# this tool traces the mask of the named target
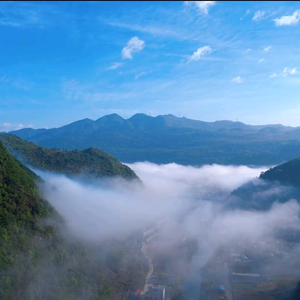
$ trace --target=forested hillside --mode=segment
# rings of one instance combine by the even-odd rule
[[[102,177],[107,176],[121,176],[127,179],[133,179],[137,178],[136,174],[127,166],[120,163],[117,159],[106,153],[96,148],[91,148],[84,150],[80,150],[66,151],[49,149],[38,146],[33,143],[25,141],[16,136],[8,134],[0,134],[0,140],[2,140],[9,150],[11,154],[34,167],[39,169],[71,175],[79,174],[86,176]]]
[[[86,246],[75,240],[68,234],[63,220],[47,201],[40,196],[35,181],[38,177],[9,154],[4,145],[0,141],[0,300],[37,300],[46,299],[87,300],[100,299],[104,300],[111,299],[120,300],[129,292],[130,286],[134,286],[144,279],[140,269],[141,263],[138,258],[131,257],[132,248],[135,244],[135,239],[127,240],[126,244],[122,242],[106,243],[105,247],[100,245]]]
[[[270,209],[275,202],[284,203],[292,199],[296,199],[300,204],[300,158],[296,158],[269,169],[261,174],[259,177],[247,183],[232,191],[230,200],[234,201],[229,205],[232,207],[239,207],[245,209],[249,209],[266,210]]]
[[[285,185],[292,185],[296,187],[300,187],[300,158],[298,157],[268,170],[260,175],[260,178],[263,179],[271,181],[277,181]]]

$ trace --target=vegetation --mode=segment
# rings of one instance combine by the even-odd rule
[[[0,138],[8,148],[11,154],[36,168],[71,175],[80,174],[86,176],[93,176],[97,177],[110,176],[121,176],[127,179],[133,179],[137,178],[136,174],[127,166],[120,163],[117,159],[106,153],[98,149],[94,148],[83,150],[64,151],[56,149],[49,149],[38,146],[33,143],[25,141],[16,136],[8,134],[0,134]]]
[[[35,181],[37,176],[12,157],[0,140],[0,300],[47,300],[57,299],[72,300],[76,299],[103,300],[121,300],[126,291],[120,282],[124,282],[128,290],[145,275],[139,269],[141,262],[130,255],[135,239],[131,240],[127,243],[117,242],[112,246],[108,242],[109,248],[97,245],[91,246],[84,245],[73,239],[69,234],[65,235],[61,232],[67,232],[64,222],[51,205],[40,196]]]
[[[266,171],[261,173],[260,177],[264,182],[256,179],[241,186],[233,191],[228,199],[228,208],[236,208],[262,210],[268,210],[275,202],[284,203],[291,199],[295,199],[300,203],[300,157],[279,165]]]
[[[292,185],[298,187],[300,187],[300,176],[299,178],[300,170],[300,158],[296,158],[287,162],[270,169],[260,175],[260,178],[267,180],[273,181],[277,181],[285,185]]]
[[[286,127],[281,125],[252,126],[237,122],[225,121],[205,122],[176,117],[171,115],[152,117],[142,114],[137,114],[126,120],[116,114],[112,114],[103,117],[95,121],[88,119],[81,120],[59,128],[47,129],[21,129],[12,133],[24,139],[48,148],[55,148],[72,150],[77,149],[85,149],[89,147],[96,147],[108,152],[124,162],[149,161],[157,163],[170,163],[174,162],[185,165],[197,165],[217,163],[222,164],[266,165],[277,164],[295,157],[300,156],[299,128]]]

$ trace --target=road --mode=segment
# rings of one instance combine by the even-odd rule
[[[141,250],[143,253],[145,257],[148,261],[149,271],[146,277],[145,281],[145,285],[143,291],[143,295],[142,299],[144,299],[144,298],[147,293],[149,288],[149,283],[148,285],[149,280],[152,275],[154,271],[154,268],[153,263],[147,252],[147,244],[144,242],[142,242],[142,246]]]
[[[233,297],[231,286],[230,279],[230,267],[228,262],[226,262],[225,265],[226,274],[225,275],[225,292],[228,300],[234,300]]]

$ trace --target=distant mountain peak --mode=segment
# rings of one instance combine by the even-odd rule
[[[121,116],[116,113],[111,113],[113,114],[106,115],[99,118],[94,122],[98,122],[102,120],[103,122],[103,120],[116,121],[125,121],[125,119],[121,117]]]
[[[149,119],[149,118],[153,119],[153,117],[144,113],[137,113],[135,114],[127,120],[130,120],[128,121],[135,119],[142,119],[140,118]]]
[[[180,119],[172,114],[168,114],[166,115],[160,115],[156,117],[160,117],[167,118]]]
[[[160,163],[167,163],[171,162],[199,165],[209,163],[262,165],[280,163],[285,160],[300,156],[300,141],[299,137],[300,127],[296,128],[279,125],[250,125],[239,122],[227,120],[221,120],[208,122],[182,117],[178,117],[172,114],[153,116],[142,113],[138,113],[126,119],[114,113],[109,115],[103,116],[95,121],[88,119],[84,119],[56,129],[39,130],[31,129],[10,132],[27,140],[48,148],[55,148],[72,150],[77,149],[85,149],[91,147],[97,147],[114,155],[124,162],[149,161]]]

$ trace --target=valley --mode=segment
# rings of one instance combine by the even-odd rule
[[[300,74],[300,1],[0,1],[0,300],[300,300],[300,102],[299,96]]]
[[[92,176],[76,177],[76,173],[70,173],[63,179],[60,174],[62,165],[50,163],[43,165],[43,170],[53,172],[46,176],[41,171],[41,178],[20,163],[21,168],[37,181],[39,192],[53,205],[55,210],[50,209],[44,222],[50,222],[54,216],[61,219],[59,226],[49,227],[50,233],[46,236],[34,232],[32,238],[42,241],[54,238],[60,242],[53,240],[55,247],[53,260],[53,276],[61,276],[66,280],[66,271],[61,271],[59,266],[71,264],[69,250],[74,247],[73,252],[78,265],[76,269],[68,268],[72,275],[71,286],[79,286],[72,293],[74,298],[83,292],[81,285],[89,278],[96,281],[88,283],[92,291],[83,296],[93,300],[96,295],[101,299],[148,300],[152,299],[173,300],[259,299],[285,300],[292,298],[300,278],[298,252],[300,248],[300,236],[297,227],[291,230],[290,226],[298,226],[297,212],[299,204],[290,201],[291,194],[299,202],[298,183],[293,181],[298,165],[291,161],[263,173],[253,181],[245,180],[246,184],[233,191],[226,186],[226,181],[236,177],[236,172],[244,172],[242,168],[232,167],[230,176],[226,176],[216,185],[215,180],[204,176],[218,176],[217,166],[208,166],[192,170],[202,181],[202,185],[198,187],[198,177],[187,179],[186,167],[177,165],[161,165],[156,179],[148,175],[158,166],[149,164],[125,166],[135,177],[129,180],[126,176],[120,181],[108,181],[108,177],[100,177],[98,182]],[[58,151],[40,148],[11,135],[2,135],[1,139],[5,141],[12,153],[35,166],[39,167]],[[268,200],[271,206],[262,210],[256,206],[255,201],[261,201],[257,193],[267,194],[275,188],[285,189],[285,193],[281,193],[280,207],[277,213],[274,195]],[[234,216],[237,208],[255,223],[242,229],[244,221],[236,221]],[[226,222],[226,215],[230,215],[230,222],[238,222],[228,227],[230,235],[226,237],[226,230],[222,236],[223,226],[215,228],[219,222]],[[163,168],[178,168],[176,173],[179,179],[175,185]],[[77,164],[78,175],[89,168],[79,165],[65,150],[64,160]],[[32,250],[28,250],[32,257],[46,255],[37,243]],[[111,228],[106,235],[100,236],[98,231],[92,232],[95,226],[100,226],[104,232]],[[50,293],[59,293],[49,286],[42,292],[47,298]],[[83,265],[90,265],[87,277],[82,277]],[[261,224],[261,233],[254,234],[253,224]],[[279,211],[283,214],[278,224],[276,217]],[[83,204],[81,195],[85,195],[85,209],[80,208]],[[36,269],[41,270],[40,260],[36,260]],[[200,232],[192,224],[202,224]],[[100,290],[96,288],[96,282],[101,278]],[[143,222],[139,219],[141,214],[148,217]],[[247,199],[253,199],[248,203],[238,208]],[[61,296],[66,292],[63,281]],[[40,292],[34,289],[29,292],[35,295]],[[15,272],[20,272],[18,259]],[[131,214],[130,219],[123,218],[124,214]],[[36,149],[42,149],[43,154],[37,154]],[[274,175],[264,178],[268,174],[274,170]],[[128,227],[128,222],[133,222],[134,227]],[[79,253],[84,253],[84,263]],[[282,182],[282,171],[286,180]],[[69,184],[74,186],[68,191]],[[122,226],[126,231],[121,234]],[[86,220],[85,211],[89,212]],[[210,212],[212,204],[214,213]],[[94,201],[95,195],[99,203]],[[233,226],[237,226],[236,234]],[[43,276],[38,281],[43,282]],[[109,216],[108,211],[114,212]],[[111,197],[114,201],[107,201]]]

